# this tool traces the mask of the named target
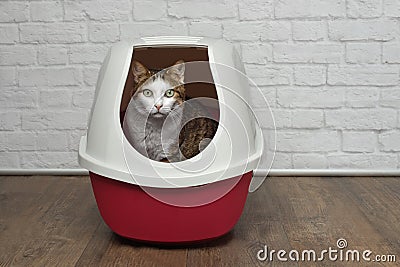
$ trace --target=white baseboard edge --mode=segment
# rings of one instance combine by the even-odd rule
[[[272,169],[268,172],[262,169],[256,169],[254,172],[254,176],[261,177],[268,175],[269,176],[288,176],[317,177],[321,176],[340,177],[383,177],[381,176],[389,177],[400,176],[400,169],[389,170],[369,169],[371,170],[359,169]]]
[[[84,169],[46,169],[42,168],[44,169],[0,169],[0,176],[40,176],[38,175],[45,176],[77,176],[88,175],[88,171]]]
[[[359,169],[272,169],[268,171],[265,169],[256,169],[254,172],[254,176],[260,177],[269,176],[302,176],[315,177],[319,176],[342,177],[384,177],[382,176],[389,177],[400,176],[400,169],[389,170],[369,169],[371,170]],[[0,176],[34,176],[38,175],[47,176],[75,176],[88,175],[88,171],[83,169],[0,169]]]

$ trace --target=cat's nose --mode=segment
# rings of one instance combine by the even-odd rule
[[[159,111],[163,105],[161,104],[156,104],[155,106],[157,109]]]

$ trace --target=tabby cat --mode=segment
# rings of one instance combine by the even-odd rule
[[[133,62],[132,70],[135,83],[133,94],[126,111],[124,119],[123,128],[126,137],[132,146],[140,153],[153,160],[169,162],[176,162],[191,158],[201,152],[209,143],[214,136],[217,128],[217,123],[213,120],[200,115],[204,113],[204,107],[200,105],[187,104],[184,83],[185,64],[182,60],[178,60],[175,64],[168,68],[158,71],[152,71],[147,68],[141,63],[137,61]]]

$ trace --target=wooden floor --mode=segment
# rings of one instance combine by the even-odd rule
[[[319,262],[278,262],[275,257],[273,262],[257,260],[256,253],[266,245],[271,249],[289,251],[294,249],[299,251],[311,249],[318,251],[331,247],[336,250],[336,241],[340,238],[346,239],[348,244],[347,249],[371,250],[375,254],[395,254],[398,265],[400,257],[400,178],[290,178],[276,177],[268,178],[258,191],[249,195],[242,217],[232,232],[225,236],[208,244],[191,247],[154,247],[125,240],[112,233],[103,222],[98,212],[88,177],[0,177],[0,266],[185,266],[353,266],[397,266],[393,263],[378,264],[362,262],[358,263],[334,262],[326,260]]]

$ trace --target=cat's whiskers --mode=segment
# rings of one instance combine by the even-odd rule
[[[215,133],[217,127],[213,121],[203,118],[199,118],[195,120],[191,120],[182,126],[184,116],[191,117],[197,117],[203,113],[199,109],[193,108],[184,108],[185,98],[185,89],[183,85],[185,68],[183,61],[177,61],[174,65],[163,71],[157,73],[153,76],[149,75],[155,73],[149,71],[145,66],[134,60],[132,69],[135,82],[137,86],[134,89],[135,93],[132,97],[127,109],[124,120],[124,132],[127,138],[134,148],[147,157],[151,159],[159,161],[171,156],[173,157],[167,159],[171,162],[180,161],[197,155],[208,143],[199,144],[199,140],[206,138],[211,140]]]

